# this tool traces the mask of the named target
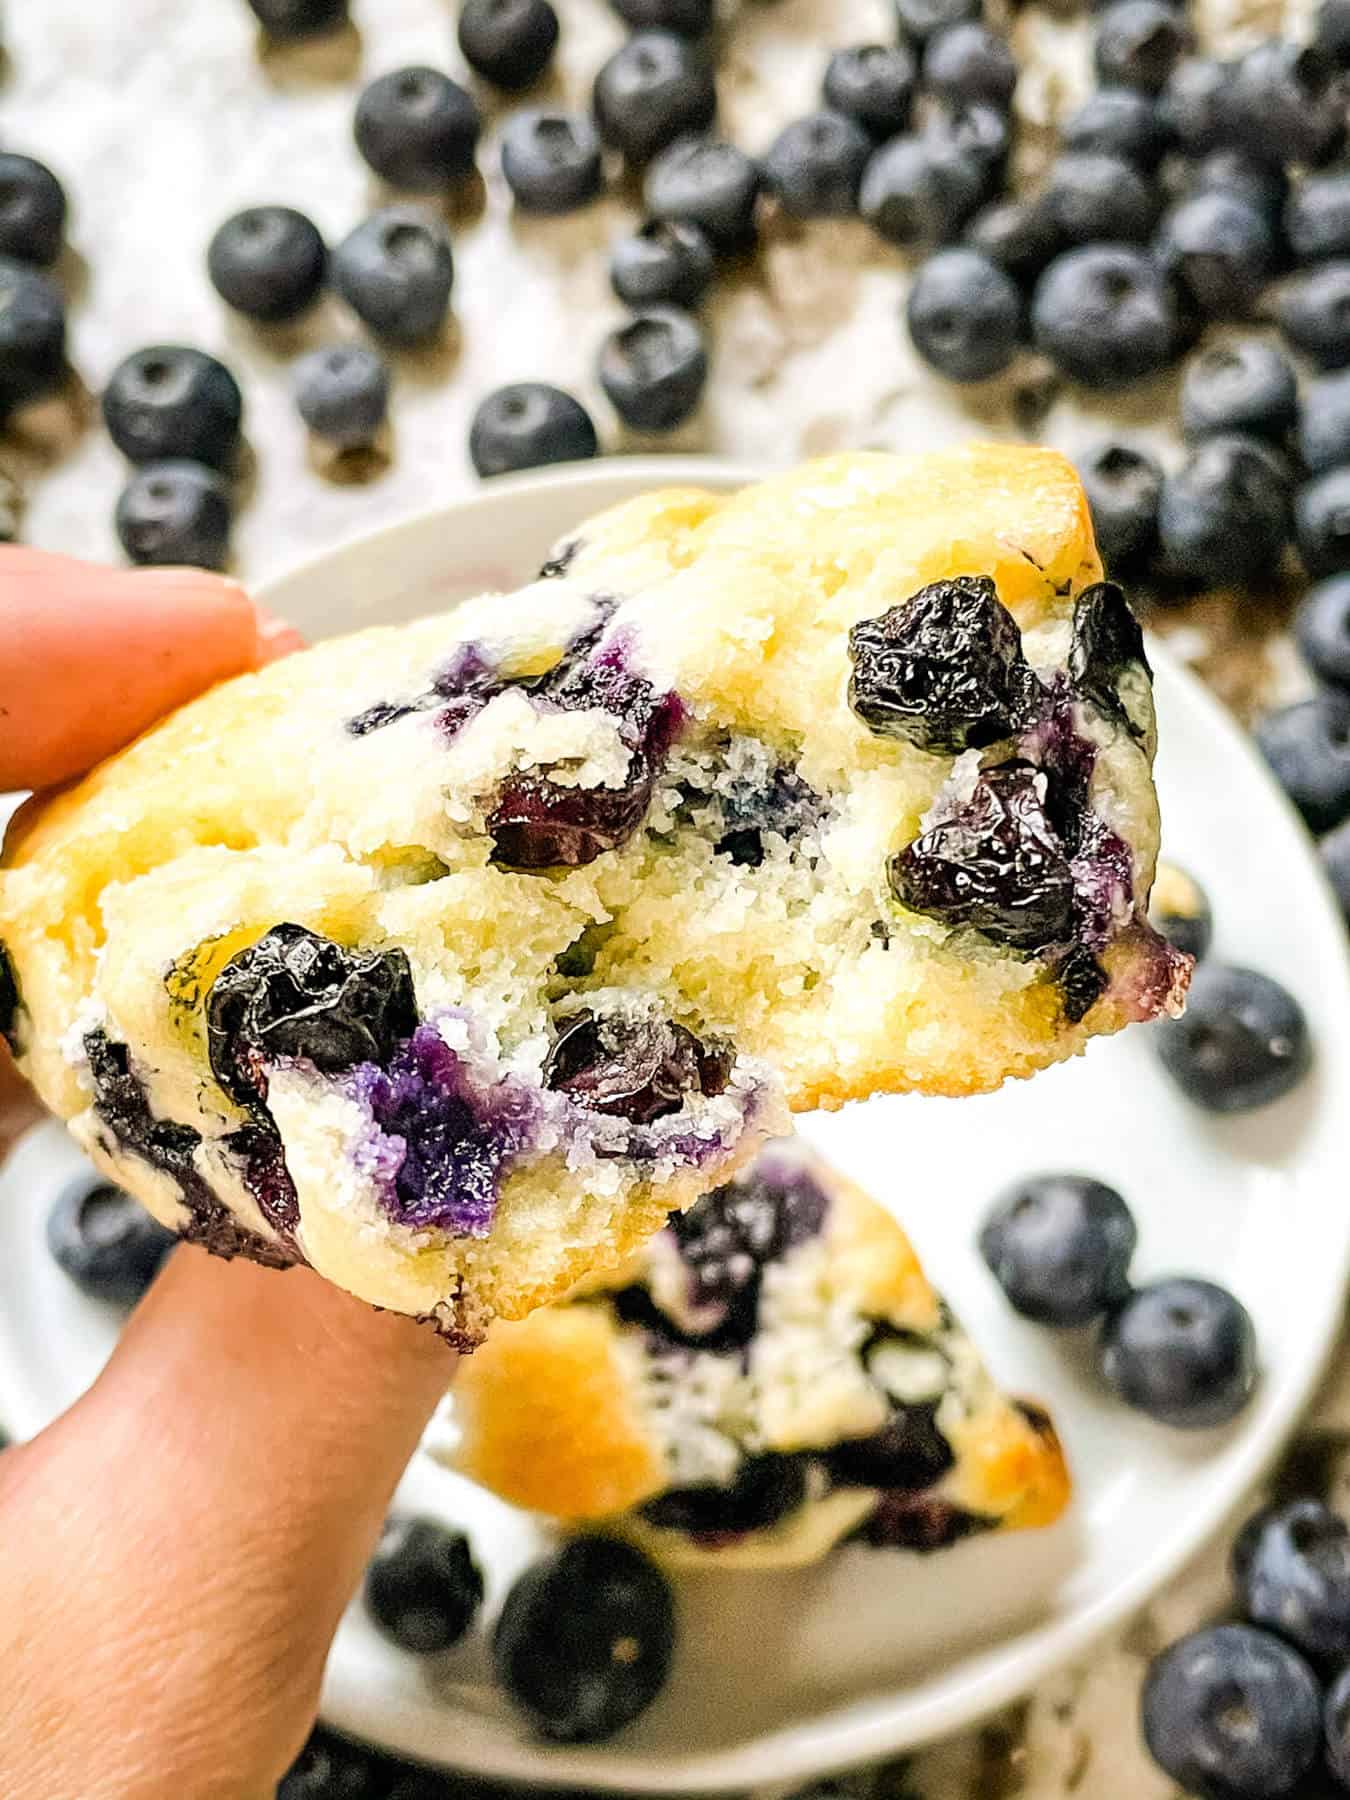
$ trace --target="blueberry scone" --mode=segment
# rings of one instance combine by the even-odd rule
[[[1158,836],[1150,679],[1138,628],[1118,589],[1103,583],[1082,493],[1070,466],[1050,452],[990,446],[922,458],[842,456],[722,498],[696,490],[653,493],[582,526],[529,585],[420,622],[337,640],[215,689],[15,825],[0,878],[0,1019],[37,1089],[102,1166],[169,1224],[218,1251],[308,1263],[360,1296],[474,1339],[492,1316],[517,1317],[642,1244],[669,1214],[733,1175],[786,1114],[888,1090],[978,1092],[1078,1051],[1091,1036],[1175,1007],[1186,965],[1145,922]]]
[[[583,1284],[574,1297],[494,1329],[457,1378],[445,1440],[448,1461],[518,1506],[573,1523],[601,1521],[636,1538],[666,1563],[766,1567],[809,1564],[843,1539],[892,1548],[933,1551],[979,1531],[1048,1525],[1067,1504],[1070,1483],[1054,1430],[1043,1410],[1006,1399],[987,1374],[974,1347],[928,1282],[903,1231],[877,1203],[788,1138],[769,1146],[750,1170],[676,1217],[626,1267]]]

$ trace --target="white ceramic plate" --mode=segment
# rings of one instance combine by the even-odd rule
[[[1318,1043],[1317,1071],[1295,1096],[1250,1118],[1215,1122],[1188,1108],[1158,1071],[1145,1028],[1093,1047],[1085,1059],[979,1101],[890,1099],[803,1121],[804,1133],[896,1210],[1005,1383],[1053,1406],[1079,1481],[1073,1517],[1048,1533],[973,1541],[929,1560],[851,1549],[817,1570],[785,1577],[706,1575],[681,1582],[682,1644],[673,1681],[650,1714],[610,1745],[568,1751],[532,1742],[491,1682],[483,1635],[431,1672],[388,1648],[353,1607],[332,1655],[323,1705],[329,1720],[399,1751],[485,1775],[656,1792],[727,1790],[802,1780],[826,1769],[898,1751],[959,1727],[1023,1691],[1149,1597],[1218,1525],[1275,1451],[1309,1393],[1339,1320],[1350,1238],[1335,1096],[1350,1093],[1350,983],[1343,930],[1301,830],[1240,734],[1196,682],[1159,653],[1157,687],[1163,748],[1159,766],[1168,850],[1197,874],[1217,901],[1219,954],[1274,973],[1304,1002]],[[1257,1401],[1232,1431],[1187,1438],[1153,1427],[1110,1402],[1093,1379],[1085,1347],[1017,1321],[973,1252],[974,1226],[991,1194],[1010,1177],[1041,1167],[1083,1168],[1120,1186],[1142,1228],[1138,1273],[1199,1272],[1231,1285],[1257,1318],[1266,1374]],[[426,613],[486,586],[509,585],[535,569],[549,545],[588,513],[654,484],[738,481],[738,471],[690,461],[612,462],[491,486],[471,500],[332,554],[271,585],[265,598],[313,635]],[[0,1415],[23,1435],[37,1429],[89,1382],[112,1343],[117,1320],[73,1293],[45,1255],[41,1227],[55,1183],[77,1158],[55,1126],[31,1135],[0,1179]],[[401,1499],[468,1525],[489,1573],[490,1608],[540,1540],[531,1522],[420,1458],[407,1475]]]

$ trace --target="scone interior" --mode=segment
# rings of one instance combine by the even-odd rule
[[[39,1091],[101,1163],[167,1221],[214,1248],[280,1262],[302,1258],[357,1294],[474,1338],[494,1314],[515,1318],[641,1244],[672,1210],[726,1179],[797,1109],[897,1090],[975,1093],[1074,1053],[1092,1036],[1176,1006],[1185,968],[1144,920],[1158,841],[1150,680],[1138,629],[1119,591],[1102,583],[1083,496],[1069,465],[1049,452],[992,447],[919,458],[842,456],[724,498],[690,490],[646,496],[581,527],[530,585],[419,623],[338,640],[217,689],[18,823],[0,880],[6,1027]]]
[[[452,1397],[447,1456],[458,1468],[516,1505],[577,1525],[601,1524],[635,1538],[667,1564],[765,1568],[808,1565],[844,1539],[891,1549],[934,1551],[976,1533],[1049,1524],[1067,1505],[1070,1481],[1053,1427],[1043,1409],[1007,1399],[990,1379],[977,1350],[927,1280],[903,1231],[876,1202],[790,1139],[770,1145],[750,1170],[675,1219],[625,1268],[519,1323],[498,1325],[460,1374]]]

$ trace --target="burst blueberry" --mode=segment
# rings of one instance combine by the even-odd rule
[[[207,250],[208,275],[220,296],[236,311],[264,323],[279,323],[295,318],[312,305],[323,288],[327,266],[327,250],[322,237],[310,219],[294,209],[282,206],[261,206],[248,209],[231,217],[216,231]]]
[[[439,70],[419,65],[393,71],[372,81],[363,91],[356,109],[353,131],[358,149],[371,168],[394,187],[417,192],[437,192],[471,175],[482,122],[471,94]]]
[[[1350,571],[1350,465],[1343,465],[1319,476],[1298,489],[1294,504],[1294,527],[1297,546],[1308,575],[1317,578]]]
[[[368,448],[379,435],[387,419],[391,382],[389,364],[375,351],[360,344],[341,344],[313,351],[298,362],[294,377],[297,407],[304,422],[315,436],[343,450]]]
[[[975,249],[957,247],[939,251],[924,262],[911,284],[906,303],[906,317],[912,342],[925,361],[949,380],[972,383],[1005,371],[1018,350],[1023,314],[1022,298],[1012,277]]]
[[[1153,1042],[1163,1066],[1185,1096],[1209,1112],[1234,1115],[1272,1103],[1290,1093],[1307,1074],[1312,1058],[1310,1033],[1304,1010],[1282,985],[1260,972],[1206,960],[1198,965],[1192,978],[1185,1016],[1158,1023]]]
[[[1300,603],[1294,622],[1295,635],[1300,649],[1316,677],[1331,686],[1350,691],[1350,572],[1328,578],[1309,589]]]
[[[1008,1190],[995,1204],[980,1232],[979,1245],[983,1258],[1016,1311],[1038,1322],[1061,1327],[1084,1325],[1100,1317],[1127,1294],[1129,1267],[1137,1242],[1137,1227],[1119,1192],[1096,1179],[1074,1175],[1046,1175],[1026,1179]]]
[[[1252,203],[1231,191],[1205,190],[1182,201],[1164,216],[1154,248],[1163,272],[1179,287],[1202,317],[1213,319],[1245,319],[1252,314],[1276,265],[1277,241],[1263,213]]]
[[[1112,388],[1158,372],[1174,360],[1181,338],[1180,322],[1172,292],[1150,257],[1128,245],[1104,244],[1074,248],[1051,263],[1036,286],[1031,313],[1033,337],[1038,348],[1065,374],[1089,387]]]
[[[560,34],[558,15],[549,0],[464,0],[460,13],[457,35],[462,54],[475,72],[498,87],[512,91],[523,90],[541,77],[552,61]]]
[[[705,297],[715,275],[715,259],[706,235],[696,226],[686,221],[647,220],[631,235],[617,240],[610,254],[610,280],[618,299],[638,310],[654,306],[670,306],[688,310],[696,309]]]
[[[800,218],[847,216],[856,210],[859,184],[873,144],[863,127],[846,114],[822,109],[784,127],[765,152],[761,165],[765,183],[787,213]]]
[[[159,344],[134,353],[115,368],[103,395],[103,414],[110,437],[123,455],[136,464],[183,459],[226,470],[233,462],[239,449],[243,407],[241,391],[231,372],[218,359],[193,348]]]
[[[1189,1431],[1229,1424],[1250,1402],[1258,1380],[1258,1355],[1255,1329],[1248,1310],[1227,1290],[1207,1280],[1170,1277],[1138,1288],[1107,1317],[1098,1346],[1100,1367],[1108,1383],[1125,1403],[1166,1426]]]
[[[63,1187],[47,1219],[47,1245],[54,1260],[80,1291],[92,1298],[125,1307],[134,1305],[148,1288],[178,1238],[162,1226],[134,1199],[91,1169],[72,1177]]]
[[[1160,541],[1165,564],[1171,573],[1212,586],[1269,583],[1275,579],[1290,533],[1290,470],[1284,457],[1263,439],[1229,432],[1201,439],[1180,467],[1164,478],[1159,510]]]
[[[67,201],[63,185],[46,165],[33,158],[12,152],[0,153],[0,255],[46,268],[57,261],[62,251],[67,213]]]
[[[168,460],[144,465],[135,471],[118,500],[114,522],[119,541],[130,562],[143,566],[190,566],[219,571],[228,566],[234,503],[229,485],[219,472],[202,463],[185,460]]]
[[[517,383],[497,390],[482,401],[474,414],[469,441],[470,455],[477,473],[487,476],[594,457],[600,448],[589,414],[572,396],[544,382]]]
[[[1146,566],[1156,549],[1159,505],[1163,480],[1163,468],[1149,453],[1136,446],[1110,440],[1091,449],[1079,462],[1079,471],[1090,508],[1098,547],[1108,573],[1123,573]]]
[[[701,227],[718,252],[735,253],[751,247],[756,235],[755,212],[763,180],[756,164],[734,145],[718,139],[691,137],[670,145],[652,164],[645,181],[644,196],[649,213],[658,218],[687,221]]]
[[[466,1536],[427,1517],[390,1516],[366,1571],[364,1593],[367,1610],[380,1631],[400,1648],[416,1655],[436,1655],[453,1647],[465,1636],[483,1604],[484,1584]]]
[[[827,65],[822,92],[826,106],[852,117],[878,141],[885,141],[908,128],[916,78],[915,60],[904,45],[861,44],[834,51]]]
[[[596,367],[600,384],[622,421],[632,429],[653,434],[674,430],[696,410],[709,373],[705,338],[695,319],[676,308],[651,308],[611,333],[601,346]]]
[[[601,137],[633,163],[644,163],[681,138],[706,131],[714,121],[717,99],[711,62],[702,48],[669,31],[644,31],[635,34],[603,64],[596,77],[593,92],[593,110]]]
[[[1277,347],[1252,337],[1206,350],[1192,358],[1185,371],[1180,398],[1182,433],[1190,440],[1234,432],[1254,435],[1278,444],[1286,442],[1299,419],[1298,389],[1293,367]]]
[[[454,261],[449,237],[441,223],[407,207],[391,207],[377,212],[355,228],[333,253],[332,280],[339,294],[374,334],[400,347],[411,347],[429,341],[441,331],[447,316],[454,277]]]

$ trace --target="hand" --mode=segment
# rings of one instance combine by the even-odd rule
[[[0,1794],[93,1800],[265,1800],[301,1747],[314,1717],[324,1661],[338,1621],[369,1554],[394,1487],[453,1371],[453,1357],[424,1326],[370,1309],[303,1269],[279,1274],[179,1247],[128,1324],[108,1367],[90,1391],[35,1441],[0,1454]],[[203,688],[298,646],[297,634],[259,614],[239,587],[197,572],[115,573],[15,549],[0,556],[0,788],[42,787],[70,777]],[[0,1138],[29,1114],[11,1071],[0,1070]]]

